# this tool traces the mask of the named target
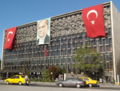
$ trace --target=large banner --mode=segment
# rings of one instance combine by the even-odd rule
[[[12,49],[13,47],[13,42],[15,37],[16,31],[16,27],[15,27],[8,29],[5,31],[6,35],[4,47],[4,49]]]
[[[46,19],[45,19],[37,21],[37,40],[39,41],[38,44],[38,45],[45,44],[49,44],[50,42],[50,20],[52,19],[48,18]]]
[[[83,9],[82,16],[82,17],[84,21],[85,26],[87,31],[87,36],[91,38],[100,37],[104,37],[105,35],[104,19],[104,15],[103,10],[104,6],[101,4],[102,5],[98,5]]]

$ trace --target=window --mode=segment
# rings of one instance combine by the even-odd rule
[[[15,77],[11,77],[17,79],[20,77],[18,76],[13,76]]]

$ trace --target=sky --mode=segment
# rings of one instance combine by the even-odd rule
[[[42,19],[59,15],[78,10],[95,5],[111,1],[109,0],[0,0],[0,57],[2,56],[2,52],[3,38],[3,32],[4,30],[9,28],[18,26],[32,22]],[[120,0],[110,0],[114,2],[114,3],[120,12]]]

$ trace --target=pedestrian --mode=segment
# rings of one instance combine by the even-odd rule
[[[27,85],[29,85],[29,80],[28,75],[25,75],[26,86]]]

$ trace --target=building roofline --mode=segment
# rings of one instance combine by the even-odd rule
[[[82,9],[77,10],[72,12],[68,12],[63,14],[60,14],[56,16],[52,16],[51,19],[53,20],[61,18],[68,16],[70,16],[74,14],[78,14],[81,13]],[[31,25],[36,24],[37,21],[33,21],[35,22],[32,22],[24,24],[18,26],[16,27],[20,28]],[[104,7],[111,4],[109,3],[113,1],[108,1],[110,2],[103,3]]]

